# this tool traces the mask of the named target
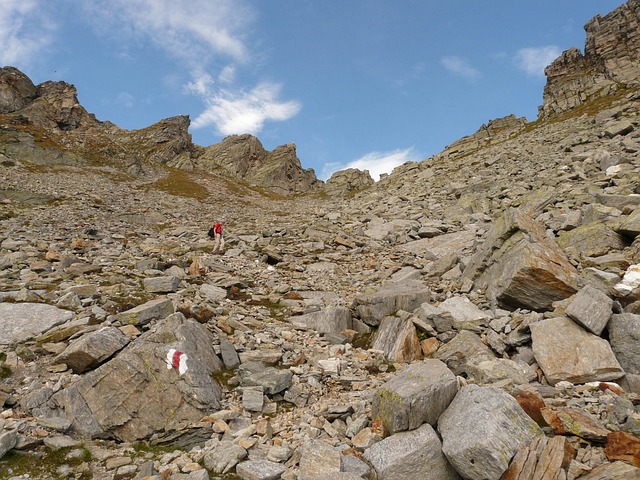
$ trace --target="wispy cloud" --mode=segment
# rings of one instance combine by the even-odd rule
[[[198,92],[206,103],[206,109],[191,123],[194,128],[214,126],[218,133],[225,135],[244,133],[258,134],[263,128],[266,121],[282,121],[290,119],[300,111],[301,105],[295,101],[279,101],[280,85],[269,83],[262,83],[249,91],[234,92],[226,89],[209,92],[205,87]]]
[[[131,41],[150,41],[181,62],[190,73],[191,79],[184,87],[184,92],[199,97],[204,105],[204,111],[198,115],[192,123],[193,128],[214,127],[217,133],[224,135],[243,133],[258,133],[263,129],[265,122],[286,120],[297,114],[301,107],[297,101],[279,101],[280,85],[273,83],[260,83],[256,86],[250,87],[235,85],[238,69],[248,64],[255,54],[247,45],[246,36],[255,17],[255,13],[244,0],[112,0],[105,2],[98,0],[84,0],[82,6],[92,19],[101,19],[94,27],[104,35],[120,35]]]
[[[517,67],[525,72],[529,75],[536,76],[540,76],[544,75],[544,69],[557,58],[560,56],[561,52],[557,46],[546,46],[542,47],[536,47],[524,48],[517,51],[514,60]]]
[[[368,170],[371,176],[375,181],[379,180],[381,175],[385,173],[391,173],[393,169],[409,161],[419,161],[423,159],[419,155],[412,146],[411,148],[399,149],[388,152],[371,152],[357,159],[346,164],[331,163],[325,164],[321,174],[321,178],[326,180],[335,172],[349,168],[353,168],[361,170]]]
[[[481,73],[464,58],[456,56],[447,56],[440,59],[440,62],[447,70],[456,75],[469,79],[481,78]]]
[[[40,52],[53,41],[52,33],[55,29],[55,24],[46,18],[42,13],[42,4],[36,0],[3,0],[0,9],[0,66],[9,65],[24,69],[32,63]]]
[[[142,41],[149,40],[175,57],[188,63],[190,67],[209,62],[217,55],[223,55],[240,62],[248,61],[249,53],[242,36],[254,16],[253,11],[240,0],[111,0],[107,2],[100,0],[83,0],[80,4],[96,30],[101,34],[128,39],[135,38]]]

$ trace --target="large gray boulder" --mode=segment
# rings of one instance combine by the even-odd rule
[[[585,286],[578,292],[573,300],[566,309],[566,314],[584,328],[596,335],[600,335],[608,323],[612,313],[613,300],[603,292],[591,286]]]
[[[288,317],[287,320],[294,325],[304,328],[308,328],[316,331],[320,333],[339,333],[347,329],[352,329],[353,325],[351,311],[344,307],[330,308],[297,316]]]
[[[33,338],[47,331],[72,319],[75,315],[73,312],[42,303],[0,303],[0,341],[0,345],[11,345],[23,342]]]
[[[608,328],[610,345],[616,357],[626,374],[640,374],[640,315],[628,313],[612,315]]]
[[[458,385],[456,377],[442,361],[434,359],[427,359],[422,362],[413,364],[380,387],[374,395],[372,405],[372,418],[381,420],[387,433],[392,434],[401,431],[414,429],[425,423],[435,425],[440,415],[449,405],[458,391]]]
[[[97,367],[123,348],[129,343],[129,339],[118,328],[112,327],[105,327],[96,331],[85,334],[77,340],[73,342],[60,354],[53,361],[54,364],[62,363],[66,365],[78,374]]]
[[[460,390],[448,408],[443,412],[438,421],[438,429],[442,437],[442,450],[450,463],[464,479],[499,479],[508,467],[511,460],[522,446],[528,444],[536,438],[544,436],[543,431],[522,409],[514,398],[502,390],[494,387],[480,387],[476,385],[467,385]]]
[[[153,433],[177,428],[186,423],[199,421],[203,416],[219,409],[222,389],[213,377],[221,368],[222,364],[213,349],[213,336],[206,328],[193,319],[187,319],[180,313],[176,313],[159,322],[121,352],[115,358],[81,377],[79,381],[55,394],[51,400],[57,407],[59,414],[71,420],[74,429],[83,436],[116,438],[122,441],[135,441],[147,438]]]
[[[461,478],[443,455],[441,442],[438,435],[430,424],[425,424],[413,431],[398,433],[386,438],[365,450],[364,457],[375,469],[378,480],[456,480]]]
[[[113,315],[112,319],[114,323],[125,325],[129,324],[138,326],[145,325],[152,321],[165,318],[175,312],[175,308],[170,298],[157,298],[123,312]]]
[[[486,290],[488,296],[507,306],[522,307],[537,311],[551,309],[553,302],[567,298],[578,291],[577,283],[578,273],[555,242],[547,236],[545,228],[521,210],[511,208],[506,211],[494,224],[483,243],[464,270],[463,279],[474,280],[474,287]]]
[[[388,316],[383,319],[378,330],[374,335],[372,339],[372,348],[383,351],[386,359],[391,362],[405,363],[409,363],[423,356],[415,325],[410,318],[401,318],[393,316]]]
[[[574,383],[583,383],[593,381],[605,381],[614,380],[622,377],[624,372],[613,352],[609,342],[587,331],[567,317],[558,317],[537,322],[530,325],[532,340],[532,348],[537,362],[543,371],[548,382],[553,385],[560,381],[568,381]]]
[[[431,296],[431,292],[425,284],[419,281],[413,280],[396,283],[392,282],[384,284],[375,292],[362,294],[356,297],[353,304],[359,318],[368,324],[374,326],[378,325],[383,318],[393,314],[400,310],[411,312],[420,306],[421,304],[429,301]]]
[[[470,374],[469,367],[486,360],[491,360],[496,358],[495,354],[482,340],[479,336],[467,330],[463,330],[456,335],[452,340],[441,347],[435,352],[434,357],[444,362],[455,375]]]

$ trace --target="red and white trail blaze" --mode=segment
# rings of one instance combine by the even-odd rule
[[[174,349],[170,349],[167,354],[166,361],[168,370],[172,368],[178,369],[180,375],[182,375],[188,370],[187,363],[188,358],[186,354],[182,352],[178,351]]]

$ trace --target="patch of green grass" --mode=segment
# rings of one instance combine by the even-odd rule
[[[145,184],[142,188],[149,190],[155,190],[162,191],[171,195],[197,199],[204,202],[209,196],[209,190],[194,179],[195,175],[187,171],[169,167],[164,167],[168,172],[166,176],[149,184]]]
[[[57,469],[64,466],[75,467],[91,460],[91,454],[87,449],[83,449],[80,455],[68,455],[73,450],[79,449],[70,447],[56,450],[45,448],[39,450],[27,452],[20,452],[15,450],[11,450],[4,455],[0,460],[0,478],[8,478],[14,476],[29,474],[29,478],[67,478],[66,475],[61,477]],[[94,477],[90,472],[82,472],[72,478],[80,480],[88,480]]]
[[[0,379],[2,379],[10,377],[12,374],[13,373],[10,367],[6,365],[0,365]]]

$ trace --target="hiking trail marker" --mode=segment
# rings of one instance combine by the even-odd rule
[[[187,364],[188,357],[185,353],[175,350],[177,349],[170,349],[167,354],[166,361],[168,370],[169,369],[173,368],[178,370],[181,377],[188,369]]]

